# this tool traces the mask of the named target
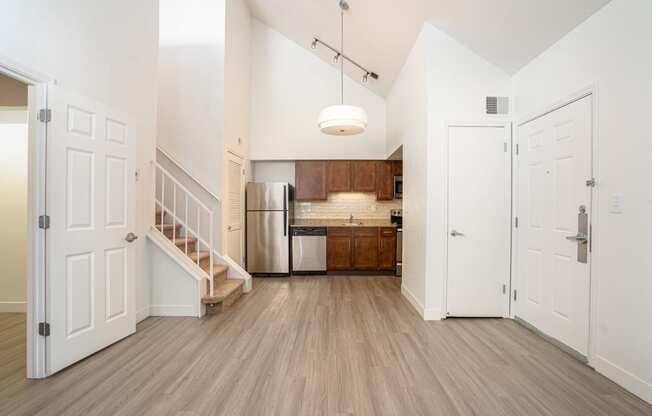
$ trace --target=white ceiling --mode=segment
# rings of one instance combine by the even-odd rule
[[[611,0],[348,0],[351,7],[345,16],[345,53],[366,67],[380,75],[380,79],[369,83],[371,89],[384,96],[388,93],[409,53],[424,22],[431,23],[508,73],[515,72]],[[312,37],[315,36],[335,46],[339,44],[339,13],[338,0],[247,0],[254,16],[282,34],[309,50]],[[321,46],[315,53],[330,63],[333,57]],[[345,72],[355,79],[360,79],[362,74],[357,70],[350,68]]]

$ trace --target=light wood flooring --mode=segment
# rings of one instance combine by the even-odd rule
[[[510,320],[449,320],[441,322],[423,322],[400,293],[398,278],[344,277],[311,277],[286,279],[255,279],[254,290],[220,315],[204,318],[149,318],[139,324],[137,333],[48,379],[35,381],[25,379],[24,315],[0,314],[0,415],[230,415],[548,415],[553,416],[576,415],[652,415],[652,407]]]

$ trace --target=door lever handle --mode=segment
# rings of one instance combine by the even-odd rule
[[[588,240],[588,236],[584,233],[577,233],[577,235],[564,237],[570,241],[583,242],[587,242]]]
[[[451,236],[455,237],[460,236],[464,236],[464,234],[459,232],[455,230],[452,230],[450,233]]]
[[[126,241],[130,243],[138,239],[138,236],[136,235],[132,232],[129,232],[125,238]]]

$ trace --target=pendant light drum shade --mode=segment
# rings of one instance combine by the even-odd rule
[[[359,134],[365,131],[367,127],[367,115],[364,109],[360,107],[349,105],[335,105],[324,108],[320,113],[318,123],[321,132],[331,135],[338,135],[343,136]]]

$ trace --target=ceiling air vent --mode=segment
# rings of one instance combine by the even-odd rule
[[[508,97],[486,96],[486,113],[491,115],[502,114],[509,114],[509,104]]]

